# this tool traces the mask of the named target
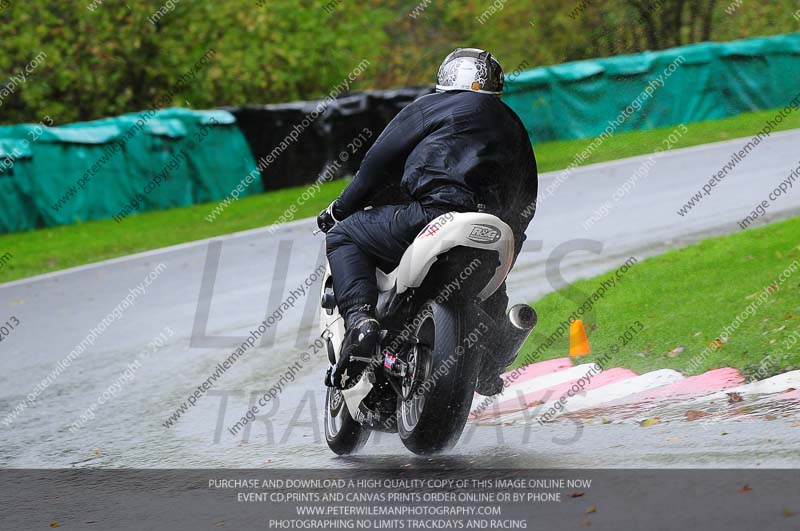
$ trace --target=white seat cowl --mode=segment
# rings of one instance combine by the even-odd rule
[[[396,288],[398,293],[402,293],[409,288],[415,288],[421,285],[438,256],[458,246],[497,251],[500,259],[500,264],[485,290],[488,294],[493,293],[505,279],[513,262],[514,238],[511,228],[497,217],[486,213],[463,213],[449,212],[434,219],[421,231],[405,252],[397,268],[388,274],[378,269],[376,275],[378,288],[382,293]]]

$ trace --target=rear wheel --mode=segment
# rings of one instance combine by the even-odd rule
[[[352,419],[343,396],[341,390],[328,387],[327,389],[324,426],[327,444],[333,452],[339,455],[347,455],[358,451],[365,445],[371,432]]]
[[[478,364],[473,353],[464,350],[464,317],[459,307],[454,304],[427,303],[417,317],[415,335],[419,341],[407,354],[408,373],[402,385],[402,397],[398,398],[398,431],[404,445],[413,452],[419,454],[433,453],[447,449],[455,445],[465,426],[475,388]]]

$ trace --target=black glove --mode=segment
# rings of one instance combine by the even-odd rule
[[[317,218],[317,223],[320,230],[325,233],[329,232],[339,221],[334,215],[334,206],[337,201],[333,201],[325,210],[321,211]]]

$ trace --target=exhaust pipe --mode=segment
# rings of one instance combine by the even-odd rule
[[[513,327],[530,332],[536,325],[538,321],[538,317],[534,309],[530,306],[526,304],[517,304],[510,309],[508,313],[509,320]]]
[[[503,356],[507,361],[506,365],[510,364],[516,357],[519,351],[536,325],[538,320],[538,316],[533,308],[526,304],[517,304],[510,309],[507,315],[507,320],[500,324],[498,332],[495,337],[498,341],[498,350],[503,353]]]

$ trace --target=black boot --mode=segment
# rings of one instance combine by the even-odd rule
[[[342,389],[346,388],[354,383],[376,354],[381,337],[381,328],[371,305],[364,305],[346,309],[344,315],[346,332],[338,362],[328,377],[328,385]]]

